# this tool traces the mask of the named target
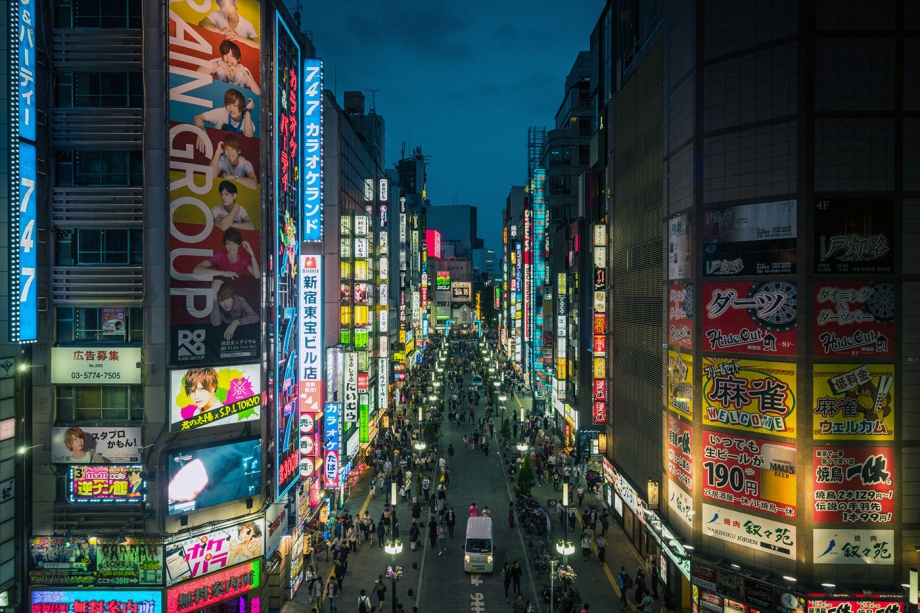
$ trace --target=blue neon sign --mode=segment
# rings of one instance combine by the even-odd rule
[[[304,63],[303,114],[301,121],[304,132],[304,198],[302,220],[302,241],[323,241],[323,167],[322,144],[323,62],[319,59],[306,59]]]

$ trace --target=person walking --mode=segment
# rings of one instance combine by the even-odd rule
[[[657,600],[659,598],[658,591],[659,575],[658,562],[655,558],[650,561],[651,568],[650,573],[651,592],[653,599]]]
[[[513,606],[512,613],[526,613],[526,606],[523,600],[523,597],[519,592],[516,596],[516,600]]]
[[[554,492],[559,492],[560,481],[560,477],[558,473],[558,472],[553,471],[552,476],[553,486]]]
[[[645,574],[641,567],[637,568],[637,572],[635,580],[635,587],[636,585],[634,599],[638,606],[642,601],[643,597],[647,590],[645,578]]]
[[[428,524],[428,534],[430,542],[431,547],[435,548],[438,534],[438,524],[436,520],[432,517]]]
[[[451,506],[445,515],[445,522],[447,526],[448,530],[448,534],[450,538],[454,538],[454,529],[456,522],[456,515]]]
[[[378,548],[382,548],[384,546],[384,542],[386,527],[382,519],[376,525],[376,531],[378,539]]]
[[[375,581],[372,589],[374,591],[378,601],[378,610],[383,610],[387,588],[382,574],[378,576],[378,580]],[[362,592],[363,595],[363,589]]]
[[[597,558],[601,565],[605,565],[605,555],[607,544],[607,540],[601,535],[596,536],[596,544],[598,549],[597,554]]]
[[[439,555],[447,551],[446,546],[447,533],[447,529],[446,524],[442,521],[438,527],[438,535]]]
[[[578,499],[578,504],[579,508],[581,508],[585,499],[584,488],[579,484],[576,490],[577,495]]]
[[[361,588],[360,595],[358,601],[358,613],[371,613],[372,607],[370,600],[366,594],[366,590]],[[380,609],[382,610],[382,599]]]
[[[642,613],[654,613],[654,601],[650,593],[647,592],[644,597],[640,604]]]
[[[621,571],[617,578],[618,585],[620,592],[620,599],[624,610],[628,610],[629,606],[627,596],[627,592],[632,586],[632,581],[631,577],[624,566],[621,566]]]
[[[321,580],[317,579],[313,584],[311,591],[311,598],[313,605],[319,613],[322,611],[322,606],[324,590],[324,585]]]
[[[510,601],[509,600],[508,591],[511,585],[512,578],[511,573],[511,568],[509,564],[505,562],[501,571],[502,578],[504,587],[504,592],[506,603]]]
[[[354,553],[358,553],[357,545],[358,533],[357,526],[351,525],[347,532],[347,538],[350,548]]]
[[[589,559],[591,552],[591,543],[594,534],[590,527],[586,526],[583,530],[581,538],[581,545],[582,549],[583,561],[587,561]]]
[[[376,478],[372,476],[369,483],[370,498],[373,499],[375,496],[376,482],[377,484]]]
[[[329,603],[331,613],[337,613],[337,599],[340,593],[337,583],[331,578],[327,580],[326,589],[326,597]]]
[[[519,561],[515,560],[511,569],[511,574],[514,593],[518,596],[519,600],[521,598],[521,594],[520,585],[522,574],[522,569],[520,566]]]

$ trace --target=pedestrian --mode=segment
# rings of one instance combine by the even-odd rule
[[[372,609],[372,606],[369,599],[366,594],[366,590],[361,588],[358,603],[358,613],[371,613]],[[381,600],[381,611],[382,609],[382,598]]]
[[[583,561],[587,561],[589,559],[591,552],[591,543],[593,536],[593,532],[590,527],[586,527],[582,532],[581,541],[582,553],[583,557]]]
[[[454,535],[454,529],[456,522],[456,515],[451,506],[445,515],[445,522],[448,528],[448,534],[451,539]]]
[[[516,600],[513,607],[512,612],[515,613],[526,613],[525,604],[523,600],[523,597],[519,592],[516,596]]]
[[[386,527],[382,520],[376,524],[376,531],[378,539],[378,548],[383,548],[384,542]]]
[[[552,475],[553,484],[554,490],[554,492],[558,492],[559,490],[560,481],[560,477],[558,473],[554,471]]]
[[[651,592],[653,599],[658,599],[658,591],[659,573],[657,560],[653,558],[650,561],[651,570],[650,574],[651,574],[650,580],[651,584]]]
[[[609,511],[606,507],[599,519],[601,526],[601,535],[606,537],[606,533],[609,528],[610,518]]]
[[[585,499],[584,488],[579,484],[576,490],[577,495],[579,503],[578,505],[580,509],[581,508]]]
[[[446,548],[447,528],[445,522],[441,521],[438,527],[438,535],[439,555],[447,551]]]
[[[347,539],[351,550],[358,554],[357,546],[358,530],[353,524],[347,531]]]
[[[625,566],[621,566],[621,571],[617,577],[617,581],[620,592],[620,600],[623,606],[624,610],[628,610],[629,606],[627,598],[627,592],[632,586],[632,580],[629,574],[626,570]]]
[[[512,581],[514,593],[520,598],[521,596],[520,583],[522,575],[522,569],[520,566],[519,561],[515,560],[512,567],[511,572]]]
[[[485,505],[481,514],[482,517],[491,517],[491,513],[488,506],[486,504],[486,507]]]
[[[384,606],[385,596],[387,589],[382,573],[375,582],[372,589],[374,591],[378,601],[378,609],[382,611]]]
[[[432,517],[428,524],[428,533],[431,547],[435,548],[438,534],[438,524],[436,520]]]
[[[337,583],[330,578],[327,582],[326,587],[326,597],[329,603],[331,613],[336,613],[337,609],[337,601],[340,591]]]
[[[591,613],[590,608],[590,606],[588,602],[584,602],[581,610],[580,613]]]
[[[376,483],[377,483],[376,478],[372,476],[369,483],[370,496],[372,500],[373,499],[375,495]]]
[[[335,563],[333,574],[336,581],[338,585],[340,592],[343,586],[343,582],[346,571],[344,563],[340,560]]]
[[[646,593],[640,605],[643,613],[654,613],[654,601],[650,593]]]
[[[426,502],[428,502],[430,497],[430,480],[426,475],[423,479],[422,483],[423,495]]]
[[[317,579],[313,584],[311,591],[311,599],[315,608],[318,612],[322,612],[322,607],[324,588],[323,582],[321,580]]]
[[[634,599],[638,606],[641,602],[643,597],[647,590],[645,578],[645,574],[641,567],[637,569],[635,581],[635,592]]]
[[[469,508],[470,516],[471,517],[476,517],[479,515],[479,511],[478,507],[474,501]]]
[[[515,514],[514,509],[514,503],[509,501],[508,516],[509,529],[514,529],[514,518]]]
[[[508,591],[511,585],[512,578],[510,565],[506,562],[505,562],[501,571],[501,576],[503,581],[504,587],[504,591],[506,603],[510,601],[509,600]]]
[[[606,539],[601,535],[596,536],[596,544],[598,549],[597,554],[597,558],[601,565],[605,564],[605,554],[607,543]]]
[[[573,506],[568,509],[568,516],[569,530],[574,532],[575,528],[576,520],[576,510]]]
[[[418,519],[413,519],[412,525],[409,532],[410,543],[410,547],[412,551],[416,551],[418,540],[420,535],[420,531],[418,523]]]

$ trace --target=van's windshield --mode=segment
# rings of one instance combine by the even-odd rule
[[[492,549],[491,539],[482,539],[468,538],[466,544],[466,551],[472,553],[490,553]]]

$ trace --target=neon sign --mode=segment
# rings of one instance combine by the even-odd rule
[[[246,563],[209,575],[204,578],[185,582],[176,587],[167,590],[166,594],[167,606],[167,613],[184,613],[200,609],[237,596],[261,586],[260,559],[256,559]]]

